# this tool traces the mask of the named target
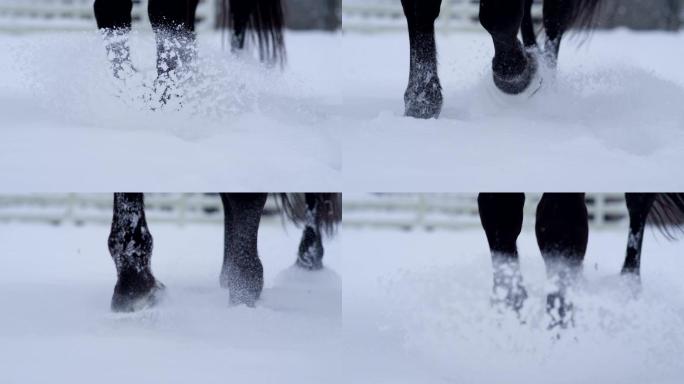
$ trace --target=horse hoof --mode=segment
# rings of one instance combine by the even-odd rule
[[[509,310],[512,310],[517,313],[520,313],[528,296],[526,289],[521,285],[509,286],[499,285],[495,285],[493,289],[491,301],[492,306],[497,307],[502,307]]]
[[[512,74],[508,73],[503,73],[503,71],[494,69],[493,74],[493,80],[498,89],[507,94],[512,95],[517,95],[526,91],[536,76],[538,71],[538,62],[535,56],[530,51],[524,51],[524,56],[526,60],[526,64],[521,72]]]
[[[572,303],[566,299],[565,295],[559,292],[552,292],[547,295],[546,311],[550,319],[548,329],[551,330],[557,328],[565,329],[574,325],[574,307]]]
[[[244,304],[248,307],[253,308],[256,306],[256,302],[260,296],[260,291],[249,290],[245,290],[231,289],[229,296],[229,301],[231,306],[236,306]]]
[[[443,101],[441,90],[441,86],[437,80],[432,80],[426,83],[418,85],[410,84],[405,93],[404,99],[405,103],[405,116],[410,117],[423,119],[438,118],[441,112]]]
[[[121,292],[118,286],[115,289],[111,303],[111,310],[114,312],[135,312],[157,305],[162,299],[165,292],[165,285],[156,280],[151,288],[143,292]]]

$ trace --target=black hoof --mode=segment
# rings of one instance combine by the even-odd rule
[[[493,63],[493,80],[498,89],[507,94],[516,95],[524,92],[530,85],[538,70],[538,64],[536,58],[530,52],[523,50],[523,59],[516,65],[510,65],[499,63],[496,57]]]
[[[438,118],[441,112],[443,101],[440,82],[434,78],[425,83],[409,84],[404,96],[405,106],[405,115],[409,117],[419,118],[423,119]]]
[[[154,306],[162,299],[165,291],[165,286],[160,282],[155,280],[152,285],[143,290],[131,290],[117,283],[111,302],[111,310],[114,312],[133,312]]]
[[[323,262],[324,250],[320,236],[312,227],[306,227],[303,234],[302,239],[300,243],[296,265],[301,268],[307,270],[319,270],[323,268]]]

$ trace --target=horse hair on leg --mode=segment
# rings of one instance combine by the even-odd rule
[[[115,193],[114,198],[114,209],[111,230],[108,241],[109,250],[117,271],[117,281],[111,303],[111,309],[116,312],[131,312],[156,304],[165,286],[156,280],[151,271],[151,260],[153,244],[152,236],[148,230],[145,218],[143,194]]]
[[[588,240],[588,215],[584,193],[545,193],[538,205],[536,217],[536,232],[537,242],[546,265],[547,275],[555,285],[554,291],[548,294],[546,309],[551,318],[550,329],[559,326],[563,328],[573,324],[574,311],[573,304],[567,299],[567,291],[581,274],[582,263],[586,252]]]
[[[224,207],[225,227],[224,250],[224,261],[221,277],[221,285],[228,288],[231,305],[245,304],[248,306],[253,307],[260,296],[263,286],[263,267],[257,252],[257,236],[262,213],[267,199],[268,194],[261,194],[221,193],[221,199]]]
[[[489,244],[494,272],[493,279],[493,294],[492,303],[501,304],[518,312],[522,309],[524,302],[527,297],[519,267],[519,260],[516,242],[522,228],[525,195],[521,193],[480,193],[478,199],[479,215]]]
[[[441,111],[443,100],[440,81],[438,75],[437,54],[434,23],[440,12],[441,0],[401,0],[408,26],[410,47],[410,69],[408,85],[404,96],[406,116],[425,119],[438,117]]]
[[[480,23],[490,33],[494,45],[495,53],[492,63],[493,79],[496,86],[503,92],[509,94],[519,94],[526,90],[536,74],[538,65],[535,58],[524,48],[517,36],[521,28],[523,19],[525,15],[525,8],[526,0],[480,0]]]

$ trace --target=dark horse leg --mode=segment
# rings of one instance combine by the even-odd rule
[[[638,279],[640,275],[641,252],[645,227],[650,212],[656,199],[656,194],[648,193],[626,193],[626,202],[629,214],[630,225],[626,256],[622,270],[622,275],[631,275]]]
[[[114,261],[117,272],[117,281],[111,303],[111,309],[116,312],[130,312],[144,308],[156,303],[164,286],[156,280],[152,273],[150,264],[152,254],[153,240],[146,223],[144,209],[143,194],[115,193],[114,198],[114,209],[111,230],[108,242],[109,251]]]
[[[551,59],[550,64],[555,66],[557,63],[561,41],[564,34],[570,26],[574,10],[572,1],[564,0],[545,0],[543,7],[543,22],[547,39],[544,46],[544,50],[547,56]]]
[[[260,220],[267,198],[267,194],[256,194],[222,193],[221,198],[224,209],[224,257],[220,280],[221,286],[229,289],[230,303],[234,305],[243,304],[254,306],[260,295],[263,288],[263,267],[257,252],[257,237]]]
[[[492,64],[494,82],[501,91],[508,94],[518,94],[523,92],[530,84],[537,70],[537,63],[533,56],[525,50],[517,36],[524,18],[526,0],[480,0],[480,21],[482,25],[490,34],[494,42],[495,53]]]
[[[195,37],[195,13],[199,0],[150,0],[148,4],[148,14],[157,40],[157,70],[158,76],[157,83],[163,90],[161,100],[163,104],[171,97],[169,87],[173,83],[184,80],[190,72],[190,67],[196,54]]]
[[[418,118],[435,118],[439,116],[443,101],[437,67],[437,58],[434,23],[440,12],[441,0],[402,0],[402,4],[408,25],[410,48],[410,69],[408,86],[404,94],[405,106],[405,115]]]
[[[481,193],[478,197],[479,212],[482,224],[485,231],[491,253],[494,272],[493,297],[493,302],[497,304],[501,303],[517,312],[521,309],[527,296],[522,281],[522,276],[520,272],[516,241],[522,229],[525,195],[521,193]]]
[[[94,9],[97,25],[102,32],[105,38],[107,55],[111,63],[113,72],[115,77],[123,79],[134,70],[130,60],[130,50],[128,42],[128,34],[131,28],[131,20],[132,0],[95,0],[94,5]]]
[[[298,257],[295,265],[308,270],[319,270],[323,268],[323,263],[324,249],[322,243],[321,229],[317,219],[319,209],[326,209],[326,207],[319,207],[320,202],[316,195],[308,192],[305,196],[307,210],[303,233],[298,250]]]
[[[565,327],[573,323],[573,305],[566,298],[567,289],[572,285],[581,272],[582,264],[586,251],[588,239],[588,215],[585,200],[585,195],[581,193],[568,194],[546,193],[542,198],[537,208],[536,223],[536,231],[537,241],[546,265],[547,275],[556,283],[556,290],[548,294],[546,309],[552,319],[551,328],[558,326]]]

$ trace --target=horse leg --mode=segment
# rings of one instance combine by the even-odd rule
[[[546,41],[544,46],[544,50],[547,56],[550,60],[551,65],[556,66],[559,54],[560,46],[563,35],[569,27],[573,12],[572,1],[564,0],[545,0],[543,6],[543,23],[546,34]]]
[[[157,47],[157,71],[160,78],[170,77],[174,80],[181,78],[187,73],[196,53],[195,40],[195,13],[199,0],[150,0],[148,4],[148,14],[156,37]]]
[[[229,288],[230,301],[231,305],[243,304],[254,306],[260,295],[263,288],[263,267],[257,253],[257,238],[259,225],[264,206],[267,198],[267,194],[240,194],[222,193],[221,197],[224,208],[225,218],[224,261],[221,278],[221,286]]]
[[[501,303],[517,312],[521,309],[527,296],[522,280],[522,276],[520,272],[517,247],[516,242],[522,228],[525,195],[521,193],[481,193],[478,197],[478,205],[481,222],[486,234],[491,254],[494,272],[493,297],[493,303]]]
[[[626,255],[622,271],[622,275],[631,275],[638,279],[640,275],[640,270],[641,252],[645,227],[648,216],[656,198],[656,194],[648,193],[626,193],[626,202],[629,214],[630,224],[628,241]]]
[[[533,56],[525,50],[517,35],[520,30],[525,12],[525,0],[480,0],[480,21],[482,25],[490,34],[494,43],[495,53],[492,64],[494,84],[503,92],[509,94],[519,94],[528,88],[537,70],[537,63]]]
[[[108,241],[109,250],[117,270],[117,281],[111,303],[111,309],[116,312],[132,312],[153,305],[157,302],[164,287],[161,283],[156,280],[152,273],[150,265],[153,245],[153,240],[146,223],[144,209],[143,194],[115,193],[114,198],[114,210],[111,230]]]
[[[95,0],[94,5],[94,11],[98,29],[100,29],[105,39],[107,56],[110,61],[113,73],[116,78],[122,79],[134,72],[130,57],[130,48],[128,42],[128,34],[131,29],[131,22],[132,0]]]
[[[230,14],[233,31],[231,39],[231,51],[235,53],[244,49],[245,45],[247,27],[252,13],[256,10],[257,4],[255,0],[230,0]]]
[[[305,193],[305,199],[307,208],[305,225],[299,247],[296,265],[307,270],[319,270],[323,268],[322,260],[324,255],[324,249],[322,244],[321,229],[317,221],[317,213],[318,209],[324,209],[324,207],[318,207],[318,202],[314,193]]]
[[[545,193],[538,205],[536,217],[536,231],[537,241],[546,265],[547,275],[555,284],[555,290],[548,294],[546,309],[552,319],[551,328],[558,326],[565,328],[573,322],[573,306],[566,296],[567,290],[574,282],[581,272],[582,264],[586,251],[588,239],[588,216],[584,193],[567,194]]]
[[[405,107],[405,115],[418,118],[436,118],[440,114],[443,100],[437,67],[437,56],[434,23],[440,12],[441,0],[402,0],[402,5],[408,25],[410,48],[410,71],[408,85],[404,95]]]

